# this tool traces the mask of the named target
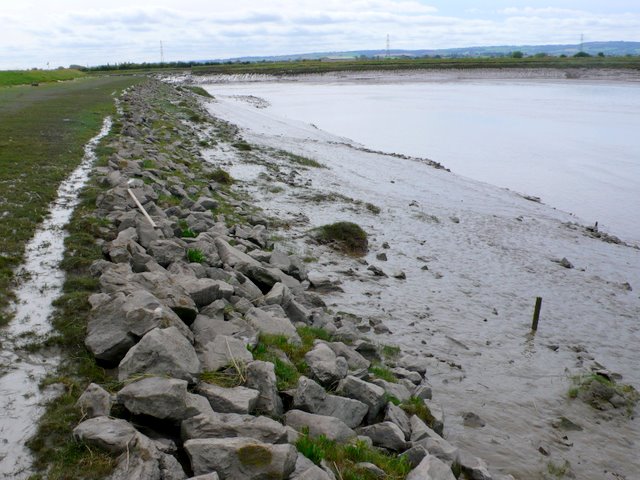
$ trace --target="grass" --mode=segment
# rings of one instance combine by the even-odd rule
[[[295,154],[284,150],[278,150],[276,153],[281,156],[286,158],[291,162],[295,164],[307,167],[316,168],[326,168],[325,166],[313,159]]]
[[[396,358],[400,355],[401,351],[399,347],[390,345],[383,345],[381,351],[382,349],[382,355],[387,359],[394,359]]]
[[[302,341],[300,345],[290,342],[288,338],[282,335],[271,335],[261,334],[257,345],[253,348],[252,352],[255,359],[273,363],[277,381],[277,388],[281,391],[296,387],[300,375],[308,375],[309,368],[304,359],[306,353],[312,349],[314,340],[319,339],[327,341],[331,340],[330,334],[323,329],[305,326],[296,329]]]
[[[351,71],[425,70],[437,69],[530,68],[572,69],[587,68],[614,68],[640,70],[640,57],[617,57],[565,58],[549,56],[541,58],[537,57],[513,58],[504,57],[500,58],[427,58],[405,59],[392,58],[386,59],[356,59],[337,62],[324,62],[320,60],[308,60],[289,62],[224,63],[224,64],[192,67],[192,73],[196,75],[219,74],[234,74],[251,73],[277,75],[291,75],[313,73]]]
[[[378,378],[386,381],[392,383],[397,383],[398,381],[396,375],[386,366],[381,364],[372,365],[369,369],[369,373],[374,376]]]
[[[100,77],[71,82],[43,85],[37,88],[25,87],[0,88],[0,219],[0,292],[0,324],[5,323],[11,318],[6,310],[12,298],[11,290],[14,285],[14,269],[24,261],[24,248],[47,213],[49,204],[55,199],[58,186],[82,160],[84,144],[100,130],[104,116],[114,113],[112,92],[121,90],[139,80],[132,77]]]
[[[212,180],[222,185],[232,185],[234,182],[234,180],[229,173],[222,169],[219,168],[209,174],[208,179]]]
[[[232,146],[241,151],[251,151],[252,149],[251,145],[244,141],[240,141],[233,143]]]
[[[239,370],[233,367],[231,367],[224,370],[216,371],[205,371],[201,373],[199,380],[226,388],[231,388],[239,386],[243,384],[246,377],[243,370]]]
[[[352,256],[364,256],[368,250],[368,241],[366,232],[356,224],[351,222],[338,222],[319,227],[313,230],[316,240],[322,244],[327,244],[337,250]]]
[[[569,398],[574,399],[579,397],[581,393],[585,393],[589,391],[594,382],[604,385],[610,392],[618,395],[625,400],[627,413],[631,415],[635,406],[640,400],[640,394],[633,386],[625,384],[620,384],[611,379],[605,377],[605,376],[593,373],[583,375],[579,375],[572,377],[572,385],[568,392]],[[607,403],[609,399],[593,397],[588,403],[593,407],[599,409],[602,403]]]
[[[188,249],[186,255],[189,262],[194,263],[203,263],[206,259],[205,255],[204,254],[201,250],[197,249],[190,249],[192,248]]]
[[[416,415],[431,428],[433,428],[435,421],[435,419],[431,413],[431,412],[422,399],[412,396],[408,401],[403,402],[399,405],[409,416]]]
[[[59,69],[55,70],[34,70],[12,71],[0,71],[0,87],[10,86],[25,85],[56,82],[70,80],[83,77],[86,73],[73,69]]]
[[[566,476],[571,470],[571,466],[569,461],[565,460],[564,463],[558,464],[550,461],[547,465],[547,472],[557,478],[562,478]]]
[[[208,98],[214,98],[210,93],[203,88],[198,86],[187,86],[183,87],[198,95]]]
[[[312,439],[305,431],[296,443],[297,450],[318,465],[324,460],[335,469],[338,478],[345,480],[372,480],[380,478],[366,469],[358,468],[357,464],[364,462],[372,463],[382,469],[386,474],[384,478],[390,480],[402,480],[406,478],[411,469],[409,462],[406,458],[388,454],[369,446],[366,442],[360,440],[349,444],[340,444],[321,435]]]

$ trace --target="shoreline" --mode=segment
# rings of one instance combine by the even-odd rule
[[[305,229],[337,217],[347,220],[363,221],[374,239],[368,261],[388,274],[399,269],[405,272],[408,280],[400,282],[391,278],[377,278],[356,262],[344,261],[337,265],[329,258],[320,258],[321,272],[341,281],[340,290],[331,295],[333,309],[354,306],[374,317],[386,319],[394,342],[419,354],[430,354],[435,392],[443,393],[441,400],[452,408],[449,435],[497,468],[523,478],[541,478],[540,463],[565,458],[573,464],[581,463],[578,478],[602,479],[600,466],[610,463],[606,456],[631,459],[615,435],[633,435],[624,429],[614,433],[599,425],[592,413],[565,401],[570,376],[593,360],[625,373],[625,380],[637,385],[636,372],[628,368],[638,360],[615,358],[620,353],[603,328],[590,322],[614,322],[633,338],[637,335],[630,319],[639,311],[637,291],[622,293],[623,282],[613,282],[612,272],[625,276],[634,287],[640,279],[631,266],[638,261],[638,251],[584,237],[584,231],[571,225],[576,218],[545,205],[529,202],[513,192],[437,171],[419,177],[421,186],[431,194],[420,197],[413,178],[393,172],[406,168],[404,162],[397,164],[376,153],[353,151],[331,136],[297,122],[284,123],[269,117],[268,112],[232,99],[218,99],[208,107],[216,114],[240,126],[243,136],[252,143],[287,150],[328,165],[329,172],[303,172],[293,188],[266,198],[263,204],[272,214],[286,217],[297,210],[307,222],[293,226],[293,236],[303,238]],[[559,444],[551,424],[555,415],[585,418],[591,434],[569,449]],[[460,416],[473,400],[462,400],[472,394],[483,407],[477,413],[494,425],[483,430],[465,429]],[[536,292],[544,294],[543,310],[549,318],[535,339],[526,337]],[[257,171],[248,167],[235,169],[263,195],[267,190],[264,168]],[[380,217],[363,218],[345,197],[382,206]],[[298,199],[307,190],[318,190],[335,200],[320,204]],[[555,257],[580,258],[574,270],[555,269]],[[594,443],[608,444],[616,454],[600,452],[592,463],[577,460],[594,454]],[[540,456],[534,447],[541,442],[559,449],[551,460]],[[304,251],[304,242],[292,240],[290,249]],[[517,390],[533,397],[523,405]],[[638,420],[631,421],[631,432],[638,432]],[[386,253],[388,261],[376,260],[379,253]],[[594,296],[594,288],[608,291]],[[491,371],[491,381],[480,378]],[[392,250],[380,247],[386,240]],[[505,451],[496,452],[494,441]],[[590,336],[597,330],[603,339]],[[215,96],[215,84],[207,89]],[[392,183],[377,182],[376,176]]]

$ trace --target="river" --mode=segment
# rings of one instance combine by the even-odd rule
[[[575,214],[588,225],[598,221],[601,228],[626,240],[640,243],[640,87],[638,83],[626,82],[535,80],[498,80],[497,79],[408,83],[308,82],[232,84],[228,86],[216,85],[217,94],[251,94],[268,100],[270,112],[281,117],[310,123],[325,131],[349,138],[372,149],[430,158],[464,176],[541,198],[546,204]]]

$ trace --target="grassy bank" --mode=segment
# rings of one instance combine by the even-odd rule
[[[443,58],[397,59],[359,59],[335,61],[309,60],[290,62],[234,63],[192,67],[192,74],[244,74],[248,73],[278,75],[288,75],[348,71],[396,70],[447,69],[525,68],[529,69],[540,68],[568,69],[577,68],[600,69],[623,69],[640,70],[640,57],[589,57],[579,58],[570,57],[565,58],[551,57],[501,58],[463,58],[459,59]]]
[[[42,85],[38,87],[25,86],[0,88],[0,219],[0,325],[8,320],[7,307],[10,301],[15,268],[22,263],[25,245],[45,216],[49,205],[56,196],[58,186],[82,160],[84,144],[99,131],[104,117],[114,111],[113,92],[122,90],[138,80],[133,77],[109,77],[105,76],[71,82]]]
[[[87,75],[79,70],[69,69],[61,69],[57,70],[33,70],[11,71],[0,71],[0,87],[22,85],[26,85],[64,81],[82,77]]]

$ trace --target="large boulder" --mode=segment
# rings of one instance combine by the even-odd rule
[[[133,291],[140,289],[146,290],[152,293],[166,305],[174,311],[185,323],[190,324],[194,321],[198,313],[197,306],[186,289],[179,283],[179,278],[169,274],[165,271],[154,271],[133,274],[128,277],[127,289]]]
[[[408,401],[411,397],[411,393],[407,387],[400,383],[394,383],[383,380],[383,379],[376,378],[371,380],[371,384],[372,383],[384,389],[385,392],[390,396],[396,398],[402,402]]]
[[[166,329],[155,329],[146,334],[137,345],[132,348],[120,362],[118,376],[119,380],[123,381],[133,375],[140,374],[151,374],[166,375],[194,383],[200,370],[200,363],[192,345],[174,326]]]
[[[177,422],[196,415],[213,413],[205,397],[187,392],[188,383],[183,380],[158,377],[145,377],[126,386],[118,392],[117,397],[119,403],[123,405],[130,412],[136,415],[146,415],[162,420]]]
[[[238,264],[245,264],[257,266],[261,266],[260,262],[256,260],[232,246],[222,238],[218,237],[213,241],[218,250],[218,254],[224,263],[232,267],[236,266]]]
[[[385,396],[385,391],[381,387],[365,381],[353,376],[348,376],[340,381],[336,390],[337,394],[356,399],[366,404],[369,408],[367,419],[369,423],[373,423],[381,410],[386,403]]]
[[[264,443],[248,438],[210,439],[195,439],[185,442],[184,447],[189,457],[192,469],[195,475],[207,474],[213,471],[217,472],[221,480],[261,480],[265,479],[276,480],[285,480],[294,469],[297,456],[297,452],[294,446],[287,444],[274,445]]]
[[[452,445],[443,438],[436,432],[430,428],[415,415],[410,418],[411,434],[411,441],[414,446],[422,446],[431,454],[450,466],[455,462],[459,454],[458,448]]]
[[[226,413],[248,414],[254,412],[260,393],[258,390],[242,387],[225,388],[202,382],[197,386],[197,392],[206,398],[215,412]]]
[[[486,463],[481,459],[470,454],[464,451],[459,451],[457,459],[457,463],[463,473],[471,480],[492,480],[492,476],[488,470]]]
[[[295,328],[282,308],[278,305],[269,305],[271,306],[260,308],[251,308],[245,315],[246,321],[255,329],[261,333],[272,335],[283,335],[299,343],[301,340]]]
[[[208,371],[216,371],[221,369],[230,365],[243,365],[252,361],[253,357],[246,345],[242,340],[234,337],[223,335],[217,335],[214,340],[205,345],[200,353],[200,357],[202,369]]]
[[[256,416],[231,413],[216,413],[209,415],[200,415],[184,420],[181,425],[181,435],[183,440],[199,438],[228,438],[243,437],[250,438],[267,443],[287,443],[287,433],[285,427],[276,421],[264,416]]]
[[[342,442],[346,442],[356,437],[356,433],[343,422],[334,417],[313,414],[294,409],[289,411],[285,415],[285,424],[295,429],[296,431],[301,432],[306,428],[311,437],[316,437],[322,435],[331,440]]]
[[[89,319],[85,341],[86,346],[98,360],[110,363],[119,362],[133,345],[150,330],[160,327],[175,327],[187,338],[194,337],[189,330],[175,313],[150,292],[144,290],[140,290],[127,295],[121,292],[109,295],[93,296],[96,300]]]
[[[173,240],[164,240],[162,239],[153,241],[149,244],[148,253],[153,256],[157,263],[166,268],[168,266],[173,262],[181,260],[185,258],[185,246],[180,242]]]
[[[398,426],[405,436],[405,440],[409,440],[411,435],[411,427],[410,420],[408,416],[404,410],[390,402],[389,401],[386,408],[384,420],[391,422]]]
[[[223,297],[220,288],[222,282],[208,278],[199,278],[192,276],[180,275],[177,279],[186,290],[199,309]]]
[[[301,376],[293,397],[293,404],[294,408],[321,415],[334,417],[342,420],[345,424],[351,428],[359,426],[368,411],[368,406],[357,400],[328,394],[325,389],[311,379]]]
[[[255,409],[268,415],[281,415],[283,412],[283,406],[282,401],[278,394],[275,372],[273,363],[260,361],[252,361],[247,367],[245,386],[259,391],[260,393]]]
[[[348,370],[348,364],[345,358],[336,356],[332,349],[324,343],[318,342],[305,356],[305,360],[309,367],[314,377],[324,386],[330,386],[334,385],[347,376]]]
[[[327,342],[327,344],[336,355],[344,357],[347,361],[350,372],[355,372],[357,377],[362,372],[367,371],[371,364],[372,363],[359,353],[353,348],[341,342]]]

